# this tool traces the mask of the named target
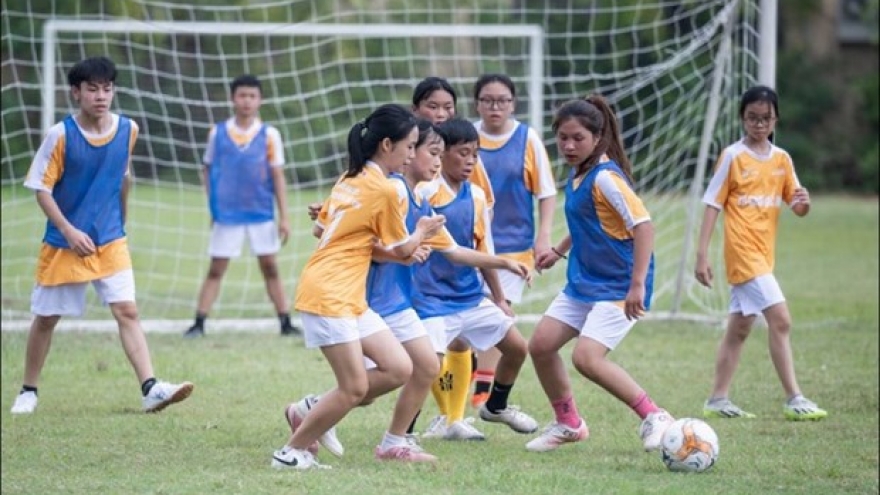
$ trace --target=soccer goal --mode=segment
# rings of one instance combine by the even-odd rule
[[[20,10],[3,7],[2,310],[4,329],[26,324],[36,251],[45,221],[30,193],[20,186],[44,130],[72,110],[65,72],[79,59],[100,53],[114,59],[120,72],[114,110],[138,121],[142,131],[134,156],[135,178],[128,231],[134,260],[140,309],[149,330],[183,331],[194,310],[196,297],[207,268],[208,210],[198,174],[209,126],[230,116],[228,82],[241,73],[253,73],[263,80],[262,119],[280,128],[285,144],[292,239],[278,257],[289,298],[293,293],[299,272],[314,244],[304,205],[321,199],[345,165],[345,136],[350,125],[384,102],[409,103],[413,86],[428,74],[446,77],[459,92],[458,114],[475,119],[471,87],[480,74],[499,71],[510,75],[518,87],[516,115],[543,133],[561,184],[568,172],[557,157],[549,126],[553,109],[561,102],[598,90],[616,106],[638,184],[656,225],[655,315],[722,319],[727,295],[721,282],[710,292],[692,281],[694,242],[701,210],[697,200],[708,170],[721,148],[739,136],[736,100],[744,89],[766,75],[773,52],[761,41],[771,0],[641,1],[551,1],[473,0],[461,2],[382,0],[363,10],[354,2],[227,2],[203,0],[185,6],[149,0],[122,2],[99,0],[75,8],[56,2]],[[231,264],[212,314],[212,327],[275,328],[276,324],[258,266],[246,252]],[[539,315],[564,282],[563,265],[538,277],[517,312],[528,319]],[[92,297],[85,322],[68,321],[68,326],[113,327],[107,312]],[[561,201],[555,220],[554,240],[565,234]],[[721,272],[717,241],[713,266]]]

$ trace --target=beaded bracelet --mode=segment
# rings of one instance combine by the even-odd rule
[[[564,254],[558,251],[555,247],[551,247],[551,250],[558,256],[563,259],[567,259],[567,256]]]

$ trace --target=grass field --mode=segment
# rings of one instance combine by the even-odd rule
[[[270,469],[270,456],[287,438],[282,410],[290,400],[329,388],[334,383],[319,352],[304,349],[300,340],[283,339],[272,333],[223,333],[190,343],[174,335],[149,335],[157,374],[172,380],[192,379],[197,387],[191,399],[158,415],[141,415],[138,388],[114,334],[58,333],[40,385],[41,401],[36,415],[15,418],[8,412],[22,376],[25,334],[2,332],[2,493],[49,493],[254,494],[258,493],[369,494],[519,494],[582,493],[615,494],[878,493],[878,200],[822,197],[814,199],[814,211],[803,220],[784,214],[776,270],[794,317],[793,340],[799,381],[806,394],[831,412],[827,421],[795,424],[782,419],[782,393],[768,356],[765,330],[757,327],[744,352],[731,395],[744,407],[758,414],[755,420],[711,420],[720,438],[721,452],[717,465],[702,475],[667,473],[657,454],[642,453],[633,412],[573,373],[575,397],[591,428],[590,440],[546,454],[527,453],[523,445],[532,437],[518,435],[501,426],[476,422],[489,438],[485,443],[422,442],[440,461],[433,466],[380,463],[371,457],[390,417],[394,394],[349,414],[337,428],[347,450],[344,459],[320,456],[333,470],[298,473]],[[698,415],[711,383],[718,328],[689,323],[645,322],[638,325],[612,358],[628,369],[662,406],[678,417]],[[543,423],[553,417],[528,362],[511,398]],[[419,425],[422,429],[436,410],[430,399]]]

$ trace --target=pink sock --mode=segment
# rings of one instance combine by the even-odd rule
[[[650,399],[650,398],[646,392],[642,391],[634,402],[630,406],[637,415],[643,420],[646,416],[661,409]]]
[[[570,395],[563,398],[550,402],[555,412],[556,421],[572,428],[578,428],[581,423],[581,418],[574,402],[573,397]]]

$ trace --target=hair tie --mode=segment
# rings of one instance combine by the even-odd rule
[[[361,127],[360,132],[360,136],[361,138],[365,137],[366,134],[368,130],[365,121],[361,121],[357,124]]]

